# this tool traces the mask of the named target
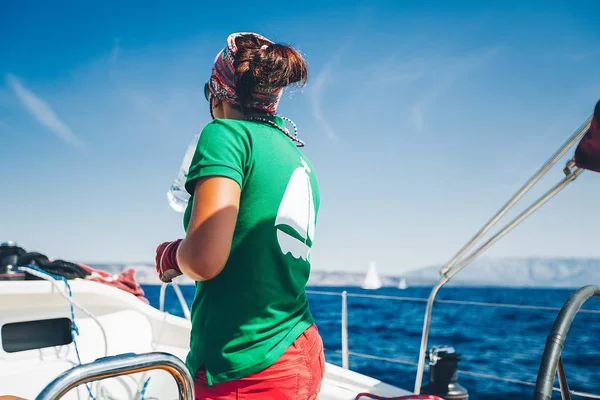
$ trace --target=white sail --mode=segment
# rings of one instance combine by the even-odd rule
[[[309,205],[308,224],[307,238],[314,242],[314,237],[316,221],[316,218],[314,206],[314,201],[312,187],[310,182],[310,178],[306,174],[307,182],[307,188],[309,196]]]
[[[399,282],[398,289],[405,290],[408,286],[405,278],[401,278]]]
[[[373,260],[370,264],[362,286],[363,289],[367,289],[371,290],[378,289],[382,287],[382,283],[376,268],[375,262]]]

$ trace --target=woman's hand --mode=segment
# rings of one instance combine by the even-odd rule
[[[218,275],[224,267],[229,256],[238,213],[241,190],[240,186],[233,179],[219,176],[212,176],[198,179],[195,186],[192,211],[185,239],[179,243],[176,252],[176,260],[181,272],[195,280],[202,281],[211,279]]]

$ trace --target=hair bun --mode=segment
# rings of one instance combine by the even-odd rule
[[[236,92],[243,108],[252,98],[257,89],[261,91],[273,92],[293,84],[304,85],[308,78],[308,69],[305,60],[297,50],[288,45],[274,43],[254,35],[241,35],[235,39],[237,48],[234,58],[234,64],[236,80]]]

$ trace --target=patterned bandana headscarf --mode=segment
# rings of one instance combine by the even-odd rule
[[[214,63],[211,76],[208,83],[209,89],[212,94],[221,100],[235,105],[239,105],[239,100],[235,88],[235,79],[234,56],[238,50],[235,41],[237,37],[245,35],[252,35],[273,45],[273,42],[258,34],[252,33],[235,33],[230,35],[227,40],[227,46],[217,54]],[[247,108],[259,109],[271,114],[275,113],[284,88],[269,89],[264,87],[257,87],[251,95],[251,100],[244,106]],[[261,50],[267,49],[268,45],[262,45]]]

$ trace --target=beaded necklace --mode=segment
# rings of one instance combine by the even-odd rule
[[[291,123],[294,129],[294,135],[291,135],[287,128],[283,128],[274,122],[263,117],[249,117],[245,119],[255,121],[265,123],[281,131],[293,141],[296,142],[297,147],[304,147],[305,143],[297,137],[298,131],[296,124],[290,119],[286,117],[280,116],[283,119]]]

